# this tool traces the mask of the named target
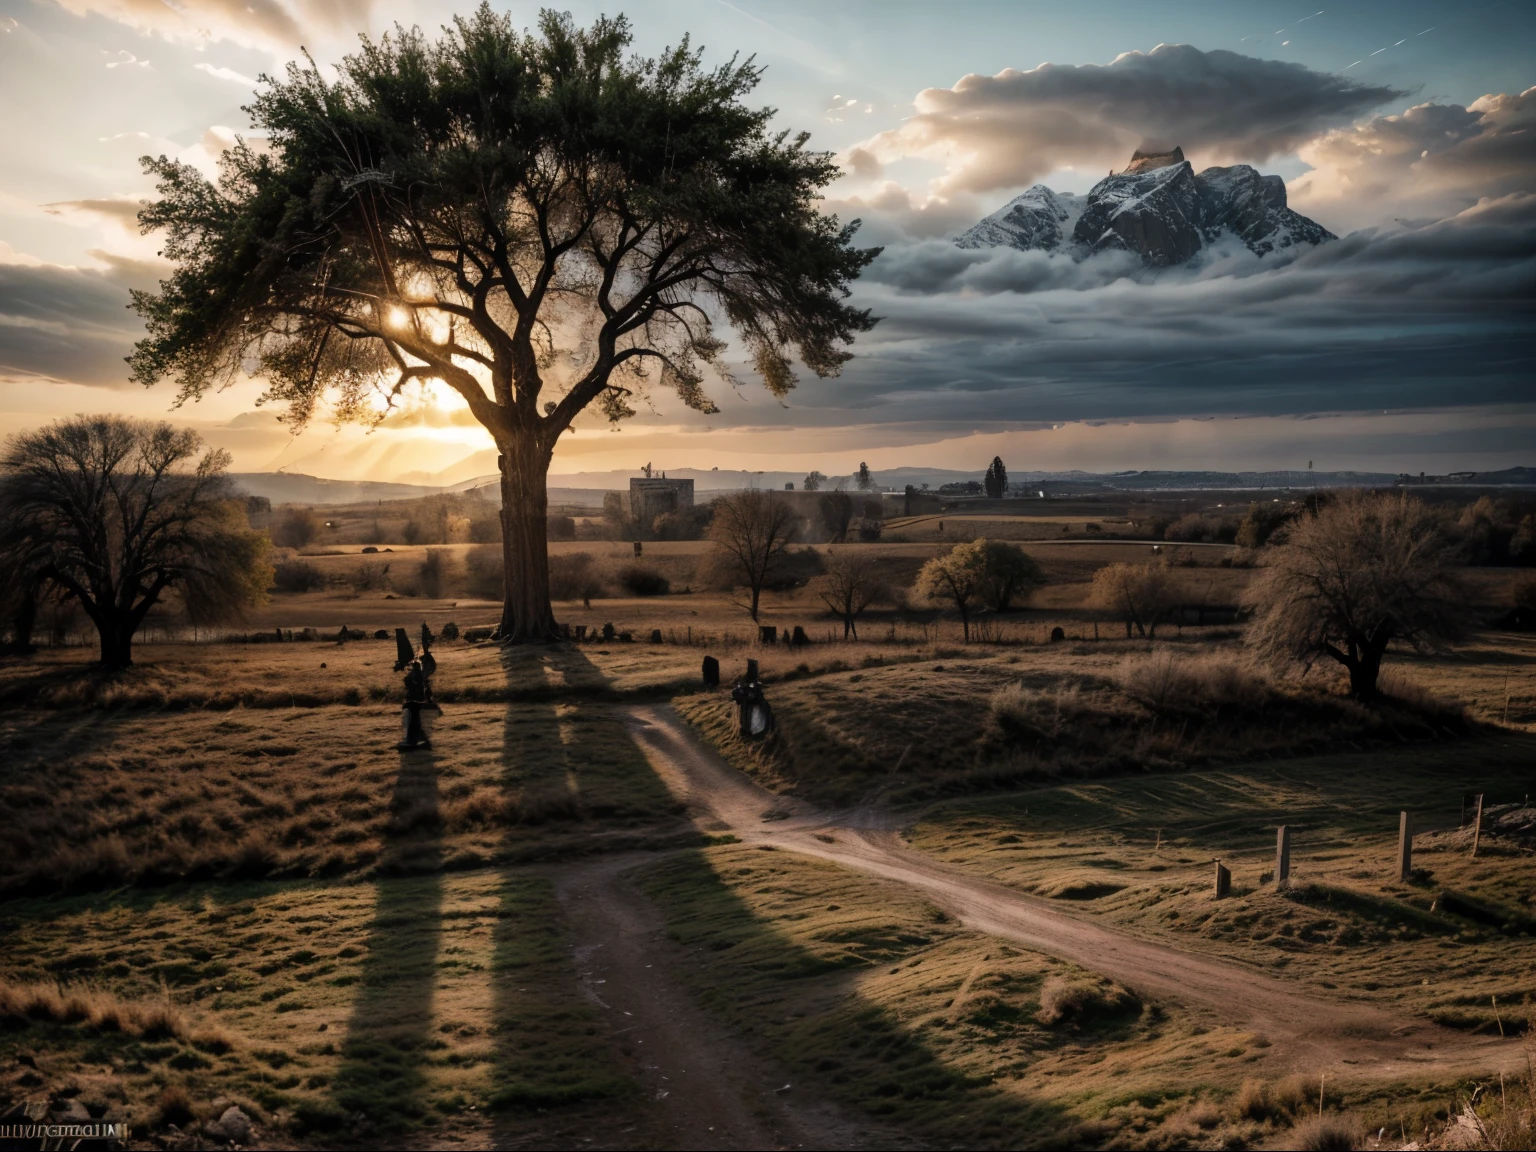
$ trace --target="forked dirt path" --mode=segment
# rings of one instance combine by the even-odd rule
[[[649,1098],[636,1117],[647,1138],[628,1137],[630,1146],[688,1149],[847,1148],[890,1147],[889,1135],[825,1100],[806,1085],[793,1082],[702,1012],[669,975],[669,967],[679,961],[678,949],[664,939],[664,925],[652,905],[623,875],[633,867],[656,860],[652,853],[636,853],[602,857],[554,872],[555,889],[571,929],[582,992],[605,1017]]]
[[[629,728],[652,766],[676,796],[692,808],[697,825],[712,832],[731,831],[745,842],[769,844],[825,859],[916,888],[970,928],[1075,962],[1138,990],[1169,998],[1266,1037],[1272,1043],[1270,1058],[1292,1068],[1358,1080],[1416,1079],[1524,1068],[1517,1042],[1462,1034],[1386,1007],[1323,997],[1243,965],[1156,942],[1063,912],[1045,901],[943,865],[904,846],[877,814],[861,811],[839,816],[768,792],[728,766],[698,740],[669,706],[640,706],[629,709]]]

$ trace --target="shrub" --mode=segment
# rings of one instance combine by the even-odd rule
[[[354,591],[358,593],[386,589],[389,585],[388,575],[390,567],[389,563],[365,562],[352,574],[351,584]]]
[[[1235,1101],[1235,1108],[1239,1117],[1258,1122],[1263,1122],[1273,1117],[1279,1111],[1271,1096],[1268,1085],[1261,1080],[1249,1079],[1243,1082]]]
[[[273,542],[282,547],[301,548],[310,544],[318,533],[321,523],[310,508],[290,508],[272,531]]]
[[[470,522],[469,534],[471,543],[480,544],[500,543],[502,534],[501,522],[499,514],[491,514],[473,517]]]
[[[1045,980],[1041,988],[1039,1020],[1048,1026],[1066,1023],[1083,1023],[1094,1017],[1118,1014],[1138,1004],[1136,998],[1125,989],[1109,980],[1083,973],[1052,975]]]
[[[447,560],[439,549],[429,548],[417,571],[418,583],[421,595],[431,599],[438,599],[444,595],[447,572]]]
[[[458,639],[460,635],[460,630],[458,625],[453,621],[449,621],[443,625],[440,634],[441,639],[445,641],[453,641]]]
[[[655,569],[645,565],[632,563],[619,568],[616,577],[620,585],[633,596],[642,597],[664,595],[670,590],[670,582]]]
[[[997,689],[990,698],[990,710],[1000,729],[1008,736],[1053,739],[1061,733],[1066,723],[1087,709],[1077,685],[1048,691],[1032,690],[1020,682]]]
[[[274,587],[282,592],[302,593],[321,588],[326,584],[325,576],[318,567],[306,561],[298,560],[286,560],[277,564],[274,571]]]
[[[1229,518],[1220,518],[1197,513],[1188,513],[1165,528],[1163,538],[1172,542],[1232,543],[1236,538],[1240,527],[1237,521]]]
[[[467,582],[469,594],[477,599],[500,600],[504,597],[503,577],[504,573],[504,560],[502,547],[499,543],[479,545],[468,550],[465,559],[468,577]],[[551,573],[555,558],[551,558]]]
[[[1349,1152],[1357,1146],[1358,1134],[1354,1127],[1342,1118],[1334,1116],[1313,1116],[1297,1125],[1290,1134],[1293,1147],[1309,1152]]]
[[[603,584],[596,570],[592,556],[584,552],[549,556],[550,595],[553,600],[588,600],[603,594]]]
[[[546,524],[547,540],[574,540],[576,533],[575,519],[568,515],[553,515],[547,517]]]
[[[1180,657],[1167,650],[1124,660],[1116,672],[1116,680],[1124,693],[1157,714],[1190,713],[1231,709],[1241,712],[1253,712],[1262,708],[1271,696],[1270,682],[1264,675],[1228,657],[1212,655],[1192,659]]]
[[[196,1119],[191,1098],[186,1089],[179,1085],[172,1085],[163,1090],[157,1103],[157,1120],[160,1126],[170,1125],[183,1126]]]

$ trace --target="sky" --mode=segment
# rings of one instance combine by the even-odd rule
[[[885,247],[853,291],[881,319],[836,380],[806,374],[783,403],[751,383],[712,391],[721,412],[705,417],[658,393],[618,430],[594,416],[561,440],[553,473],[655,465],[849,471],[857,464],[983,469],[996,453],[1014,469],[1303,468],[1438,472],[1536,465],[1536,12],[1530,3],[1384,3],[1098,2],[1092,5],[824,0],[656,0],[619,7],[568,4],[578,22],[622,10],[647,56],[689,34],[711,63],[753,53],[766,70],[755,99],[838,159],[845,176],[827,189],[823,210],[863,221],[860,242]],[[428,387],[374,429],[319,420],[295,437],[263,406],[257,379],[173,411],[174,387],[130,385],[122,359],[142,331],[126,297],[166,274],[155,237],[139,235],[134,216],[152,187],[137,163],[145,153],[178,157],[214,174],[220,152],[252,126],[243,110],[259,78],[306,50],[325,67],[397,22],[433,30],[467,5],[366,0],[0,0],[0,427],[11,432],[77,412],[115,411],[191,425],[248,472],[281,469],[337,478],[457,483],[495,467],[489,440],[446,389]],[[1211,251],[1194,265],[1152,274],[1124,256],[957,249],[952,238],[1034,182],[1079,193],[1150,144],[1181,146],[1196,168],[1241,162],[1285,178],[1290,205],[1340,238],[1304,252],[1257,258],[1244,249]],[[531,25],[538,5],[500,2],[494,6]]]

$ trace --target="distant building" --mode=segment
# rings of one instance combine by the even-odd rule
[[[629,482],[629,519],[647,533],[658,516],[694,507],[694,481],[690,479],[669,479],[662,477],[632,477]]]

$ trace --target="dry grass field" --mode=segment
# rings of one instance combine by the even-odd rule
[[[756,1061],[753,1116],[842,1117],[733,1141],[924,1146],[1265,1147],[1297,1142],[1322,1085],[1271,1057],[1265,1036],[963,927],[913,891],[836,865],[708,836],[634,743],[624,708],[669,699],[736,767],[795,801],[884,814],[921,853],[1126,932],[1231,960],[1327,995],[1394,1006],[1472,1034],[1532,1028],[1536,846],[1520,828],[1536,762],[1536,640],[1485,630],[1446,657],[1393,657],[1388,702],[1365,709],[1322,668],[1302,678],[1250,664],[1237,625],[1166,627],[1148,644],[1086,607],[1088,582],[1101,564],[1147,555],[1148,543],[1088,538],[1127,527],[1055,510],[1023,526],[937,517],[887,529],[909,539],[864,546],[899,590],[945,542],[1017,531],[1050,580],[1022,610],[985,619],[971,645],[938,609],[898,597],[861,621],[859,643],[829,642],[834,625],[804,584],[765,595],[764,622],[811,633],[807,648],[757,644],[751,620],[710,578],[702,543],[645,543],[642,560],[671,582],[666,596],[604,595],[556,604],[560,620],[619,634],[518,653],[460,640],[437,645],[442,716],[431,753],[398,753],[400,685],[387,628],[492,625],[499,606],[465,594],[467,545],[445,545],[448,584],[436,599],[356,582],[362,564],[421,565],[423,548],[364,555],[356,543],[313,547],[301,558],[326,572],[323,588],[275,595],[231,639],[148,636],[128,673],[102,677],[80,644],[0,661],[0,1111],[31,1099],[74,1100],[172,1144],[234,1101],[256,1121],[259,1146],[669,1146],[683,1119],[703,1123],[590,971],[606,945],[572,902],[591,861],[612,858],[634,878],[611,890],[646,917],[634,979],[661,979],[704,1013],[677,1042],[689,1060]],[[1398,1081],[1342,1084],[1325,1092],[1328,1122],[1432,1135],[1457,1109],[1462,1085],[1429,1069]],[[719,656],[727,683],[757,658],[779,728],[768,744],[741,745],[725,693],[698,686],[703,655]],[[1189,547],[1176,572],[1196,603],[1231,608],[1250,574],[1225,546]],[[1468,789],[1501,806],[1473,861],[1459,803]],[[1400,807],[1420,819],[1412,881],[1389,874]],[[1266,875],[1277,822],[1294,827],[1293,886],[1280,893]],[[555,555],[586,551],[606,577],[634,559],[630,544],[555,543]],[[1471,572],[1480,605],[1504,604],[1512,573]],[[1234,897],[1209,899],[1212,857],[1233,867]],[[341,624],[371,637],[338,642]],[[294,641],[249,642],[288,629]]]

